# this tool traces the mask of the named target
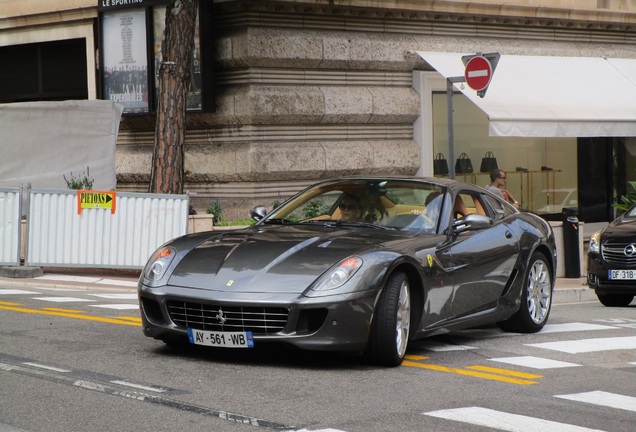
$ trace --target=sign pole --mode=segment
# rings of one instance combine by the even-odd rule
[[[453,84],[466,82],[470,86],[477,91],[478,96],[483,98],[491,79],[500,57],[500,53],[486,53],[488,54],[477,53],[477,55],[468,55],[462,57],[462,61],[466,67],[464,76],[447,77],[447,107],[448,129],[448,143],[449,179],[455,179],[455,174],[454,127]]]
[[[449,177],[451,179],[455,179],[455,167],[454,163],[455,159],[454,153],[454,113],[453,96],[454,92],[453,85],[455,83],[465,82],[465,76],[459,76],[457,77],[451,77],[447,78],[447,106],[448,128],[448,145]]]

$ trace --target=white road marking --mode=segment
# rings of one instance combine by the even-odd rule
[[[138,283],[137,281],[127,281],[123,280],[107,279],[102,279],[95,282],[96,284],[111,285],[118,286],[137,287]]]
[[[39,300],[59,303],[68,302],[92,302],[96,300],[78,298],[74,297],[36,297],[35,300]]]
[[[586,323],[574,322],[575,323],[553,324],[546,324],[539,334],[549,333],[572,332],[581,331],[602,330],[615,329],[619,327],[596,324],[590,324]]]
[[[476,347],[465,345],[461,345],[447,344],[430,341],[424,341],[420,343],[420,347],[424,349],[436,352],[458,351],[462,351],[474,349],[478,349]]]
[[[34,279],[40,280],[44,280],[61,281],[83,283],[94,284],[111,285],[118,286],[137,287],[137,281],[114,279],[109,279],[94,277],[80,276],[64,275],[50,274],[40,276]]]
[[[491,361],[501,362],[504,363],[522,366],[538,369],[547,369],[571,367],[576,367],[581,365],[574,363],[560,361],[532,356],[522,356],[518,357],[492,358]]]
[[[345,431],[335,429],[329,428],[330,429],[312,430],[305,429],[295,430],[286,430],[282,432],[347,432]]]
[[[94,283],[101,279],[99,278],[93,277],[79,276],[65,275],[50,274],[46,275],[40,276],[34,279],[39,280],[45,280],[66,281],[75,282]]]
[[[38,368],[57,372],[66,373],[72,372],[69,370],[63,369],[45,365],[29,362],[23,362],[22,364]]]
[[[91,307],[120,310],[138,310],[140,305],[136,304],[101,304],[99,305],[88,305]]]
[[[42,294],[39,292],[29,291],[25,290],[13,289],[0,289],[0,295],[19,295],[24,294],[37,295]]]
[[[553,342],[533,344],[525,344],[528,346],[564,352],[572,354],[594,352],[615,350],[628,349],[636,349],[636,336],[630,337],[623,337],[601,338],[574,340],[559,341]]]
[[[548,430],[551,432],[592,432],[590,431],[603,432],[596,429],[591,429],[583,427],[536,418],[515,414],[478,407],[467,407],[462,408],[442,410],[422,413],[424,415],[487,427],[487,428],[513,432],[544,432]]]
[[[160,393],[162,393],[166,391],[165,389],[135,384],[124,381],[115,380],[109,382],[113,384],[118,384],[120,385],[138,389]]]
[[[636,412],[636,397],[620,395],[601,391],[592,391],[583,393],[560,395],[555,395],[554,397],[592,404]]]
[[[108,299],[115,300],[117,299],[122,300],[137,300],[138,297],[137,294],[125,293],[115,293],[111,294],[88,294],[95,297]]]

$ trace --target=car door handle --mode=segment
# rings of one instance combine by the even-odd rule
[[[505,233],[505,237],[509,239],[513,237],[512,233],[511,232],[507,230]]]

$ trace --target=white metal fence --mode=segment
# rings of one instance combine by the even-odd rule
[[[81,208],[77,191],[59,190],[32,190],[29,199],[27,219],[28,223],[25,265],[49,267],[93,267],[131,269],[142,269],[151,253],[163,243],[187,232],[189,202],[187,195],[171,195],[116,193],[116,208],[114,212],[107,208]]]
[[[0,188],[0,265],[19,265],[20,261],[21,235],[21,215],[22,193],[20,188]]]

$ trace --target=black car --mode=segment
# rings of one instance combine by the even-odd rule
[[[450,180],[431,178],[351,178],[328,180],[305,189],[266,215],[265,207],[256,207],[251,213],[258,223],[242,230],[195,233],[175,239],[156,250],[141,275],[138,290],[144,334],[169,344],[189,343],[224,348],[249,348],[277,342],[305,349],[359,352],[376,364],[395,366],[403,361],[409,340],[464,328],[496,323],[503,329],[518,332],[538,332],[546,324],[550,312],[556,264],[555,239],[549,224],[531,213],[522,213],[482,188]]]
[[[591,236],[588,253],[588,273],[587,278],[588,286],[594,290],[599,300],[603,305],[611,307],[625,307],[631,303],[636,293],[636,206],[633,206],[622,215],[610,223],[606,228],[595,233]]]

